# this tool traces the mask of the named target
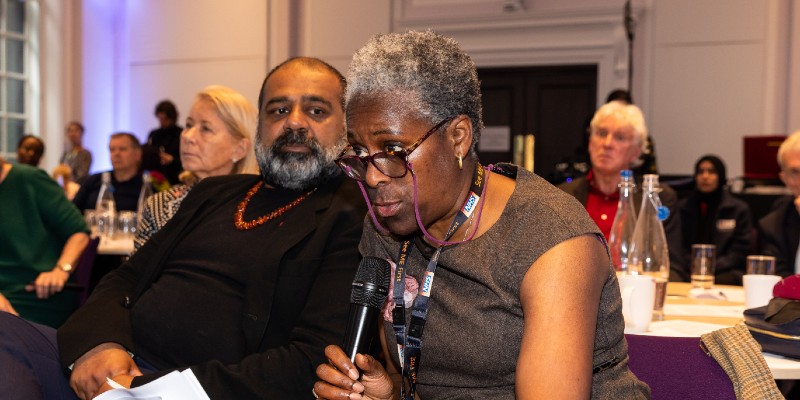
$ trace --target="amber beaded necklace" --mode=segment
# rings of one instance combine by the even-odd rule
[[[236,212],[234,216],[234,221],[235,227],[239,230],[249,230],[261,225],[275,218],[279,217],[299,204],[316,190],[315,188],[305,193],[296,199],[289,203],[269,213],[251,221],[244,221],[244,215],[247,207],[251,199],[258,191],[264,183],[260,181],[253,186],[248,192],[243,200],[238,204]]]

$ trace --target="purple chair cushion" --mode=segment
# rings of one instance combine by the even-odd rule
[[[628,344],[629,368],[638,378],[648,384],[652,391],[652,399],[704,399],[736,399],[732,381],[714,358],[706,354],[700,347],[700,337],[668,337],[637,335],[625,335]]]

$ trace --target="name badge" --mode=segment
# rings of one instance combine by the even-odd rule
[[[721,219],[717,221],[717,230],[720,231],[731,231],[735,229],[736,225],[736,220],[734,219]]]

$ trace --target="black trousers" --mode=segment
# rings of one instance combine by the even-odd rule
[[[78,398],[69,386],[68,379],[60,364],[56,338],[56,330],[50,327],[27,321],[21,318],[5,312],[0,312],[0,370],[2,374],[0,381],[0,398],[12,400],[67,399],[72,400]]]

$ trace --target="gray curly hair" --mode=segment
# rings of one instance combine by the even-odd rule
[[[350,66],[345,99],[346,104],[357,97],[402,92],[412,92],[416,98],[410,100],[415,103],[420,114],[430,119],[431,124],[460,115],[467,115],[473,124],[472,146],[473,152],[478,142],[483,125],[480,84],[475,65],[469,56],[461,49],[456,41],[430,31],[410,31],[403,33],[395,33],[373,36],[368,43],[354,54]]]

